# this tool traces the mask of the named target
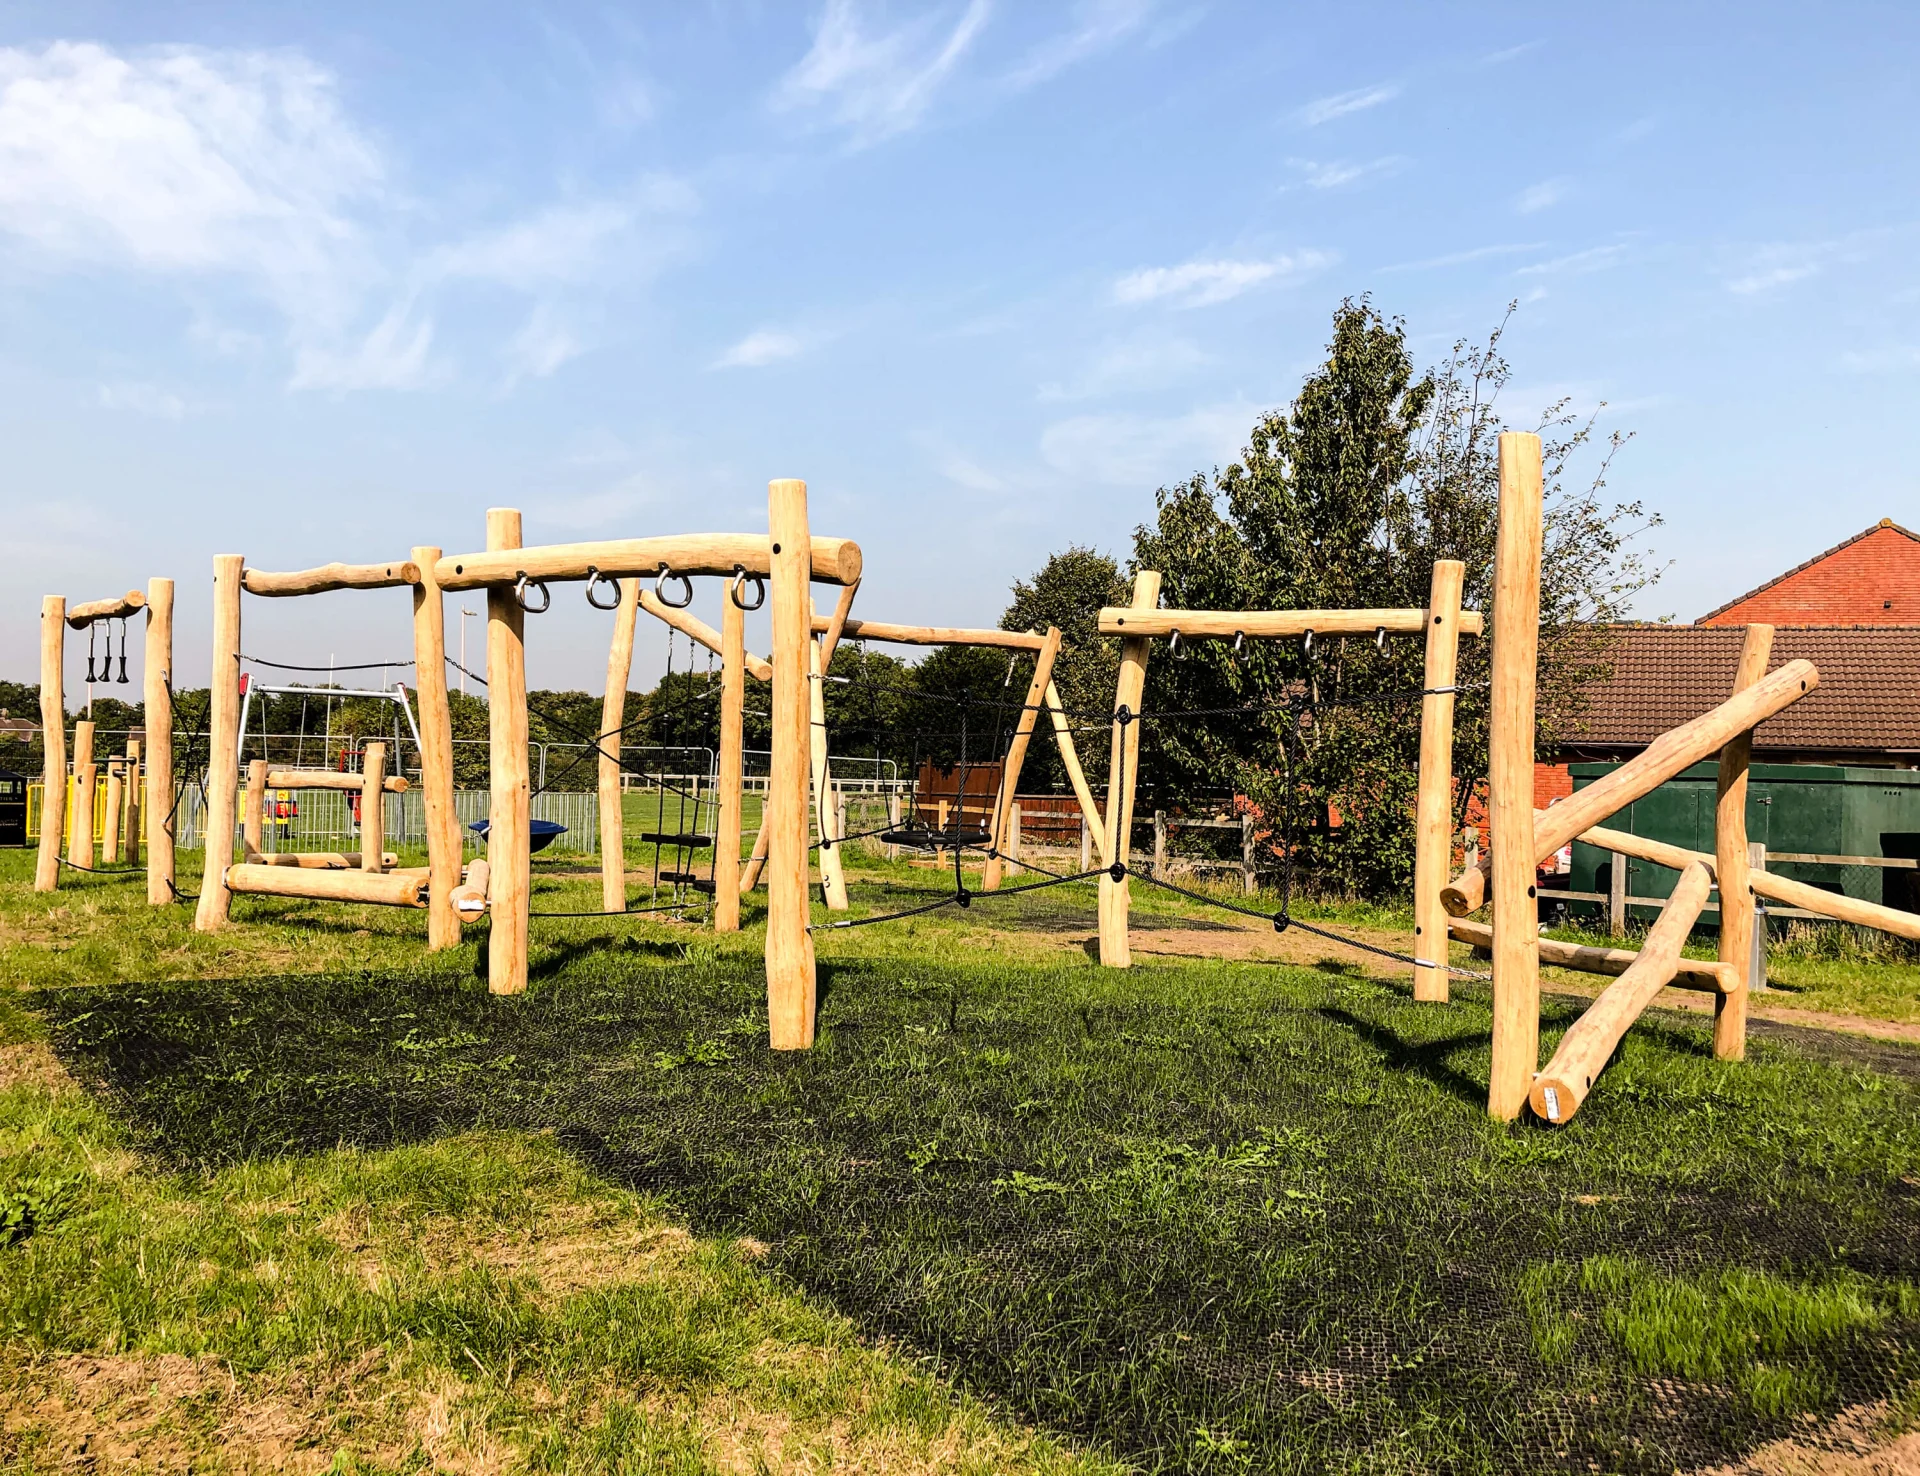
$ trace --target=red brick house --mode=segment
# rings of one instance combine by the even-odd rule
[[[1884,517],[1879,523],[1697,619],[1696,626],[1743,626],[1750,623],[1820,626],[1920,626],[1920,536]]]

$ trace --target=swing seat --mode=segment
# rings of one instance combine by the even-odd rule
[[[682,834],[659,832],[643,832],[637,838],[640,843],[655,843],[666,846],[700,849],[714,845],[714,836],[694,833]]]
[[[533,818],[529,823],[529,853],[536,853],[544,849],[560,835],[566,833],[567,827],[557,822]],[[470,823],[469,829],[484,839],[488,834],[491,821],[483,819]]]
[[[942,831],[917,824],[883,831],[878,839],[884,844],[926,850],[961,848],[982,848],[990,844],[991,834],[987,827],[976,825],[950,825]]]
[[[715,885],[712,880],[690,872],[664,871],[659,873],[659,880],[689,887],[696,892],[711,894],[715,892]]]

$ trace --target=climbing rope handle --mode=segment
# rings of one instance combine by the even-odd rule
[[[694,593],[689,576],[674,573],[667,562],[662,561],[655,577],[655,594],[663,606],[674,609],[684,609],[692,603]],[[665,587],[669,581],[677,581],[681,588],[681,598],[670,599],[665,592]]]
[[[620,601],[619,580],[590,564],[587,571],[586,597],[590,605],[599,610],[610,611],[618,608]],[[612,591],[612,598],[604,603],[596,595],[596,590],[604,584]]]
[[[544,613],[551,607],[551,593],[545,582],[533,579],[524,571],[519,571],[513,589],[515,600],[523,611],[532,614]],[[537,607],[528,603],[528,592],[536,589],[540,592],[542,603]]]
[[[743,565],[735,564],[729,595],[738,609],[748,613],[759,610],[765,603],[767,591],[765,576],[757,574],[748,574]],[[756,592],[753,604],[746,603],[742,596],[743,588],[750,579]]]

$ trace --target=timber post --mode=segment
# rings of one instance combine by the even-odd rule
[[[429,863],[428,949],[433,952],[458,945],[460,938],[460,915],[452,893],[461,884],[462,836],[455,804],[450,704],[445,662],[444,601],[434,570],[442,552],[438,547],[424,546],[411,549],[411,560],[421,573],[412,590],[413,625],[423,807]]]
[[[143,679],[145,706],[145,787],[144,814],[147,856],[147,900],[154,907],[175,901],[175,839],[177,831],[174,791],[172,692],[172,637],[174,582],[171,578],[150,578],[147,597]]]
[[[240,706],[239,674],[244,556],[225,553],[214,558],[213,632],[203,870],[195,921],[196,931],[215,932],[228,921],[231,896],[226,880],[227,867],[232,863],[239,781],[238,753]]]
[[[745,609],[739,602],[739,584],[729,580],[722,595],[719,784],[714,843],[714,926],[717,933],[738,932],[740,921],[744,772]]]
[[[1046,643],[1036,656],[1034,670],[1011,744],[1002,767],[1001,781],[990,826],[990,850],[983,872],[982,891],[995,891],[1001,885],[1007,860],[1013,853],[1007,839],[1019,781],[1033,733],[1049,687],[1062,639],[1060,631],[1050,626],[1045,635]]]
[[[1130,967],[1128,912],[1130,896],[1125,870],[1131,853],[1131,831],[1140,737],[1139,711],[1151,641],[1149,636],[1127,636],[1123,641],[1117,682],[1106,812],[1106,841],[1104,864],[1122,869],[1118,879],[1110,874],[1099,879],[1099,961],[1106,967]],[[1143,612],[1157,610],[1161,581],[1159,571],[1141,570],[1135,574],[1130,609]]]
[[[610,646],[600,731],[596,743],[602,907],[608,913],[626,912],[626,863],[624,837],[621,754],[625,723],[625,697],[630,675],[641,584],[637,577],[618,580],[619,591]]]
[[[488,944],[489,990],[496,994],[519,994],[527,988],[530,897],[530,788],[523,610],[513,582],[487,584],[487,666],[490,754],[490,800],[488,842],[491,923]],[[518,509],[497,508],[486,511],[487,552],[515,551],[522,545],[522,519]]]
[[[360,806],[360,858],[362,872],[378,874],[384,870],[383,859],[385,844],[384,811],[387,747],[384,741],[370,740],[364,744]]]
[[[1746,817],[1752,732],[1750,728],[1729,739],[1719,753],[1715,824],[1715,871],[1720,901],[1718,955],[1721,961],[1744,966],[1751,956],[1756,911],[1749,873],[1749,846]],[[1748,996],[1745,984],[1734,993],[1716,997],[1713,1047],[1716,1060],[1744,1060],[1746,1052]],[[1733,689],[1738,694],[1765,676],[1771,655],[1773,627],[1765,623],[1747,626]]]
[[[70,865],[82,870],[92,869],[95,863],[93,830],[96,772],[94,757],[95,723],[83,718],[75,723],[73,762],[73,797],[68,840],[68,860]]]
[[[36,862],[35,892],[50,892],[57,889],[67,807],[67,754],[64,703],[64,634],[66,626],[66,602],[64,596],[44,596],[41,620],[40,702],[43,743],[43,784],[40,839]]]
[[[814,1039],[816,988],[814,948],[809,923],[807,804],[811,762],[809,652],[812,646],[807,485],[800,479],[777,479],[769,486],[770,594],[772,625],[771,763],[762,830],[766,840],[769,895],[766,952],[770,1045],[775,1050],[809,1049]]]
[[[846,911],[849,904],[830,768],[820,639],[809,637],[810,770],[817,824],[820,882],[825,903],[831,911]]]
[[[1444,1002],[1449,998],[1448,933],[1440,892],[1451,874],[1452,756],[1463,561],[1438,559],[1433,566],[1427,612],[1417,797],[1414,896],[1415,923],[1413,997],[1419,1001]]]

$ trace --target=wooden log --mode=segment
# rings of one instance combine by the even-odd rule
[[[1634,757],[1609,774],[1541,812],[1535,826],[1533,863],[1541,862],[1607,818],[1718,749],[1730,739],[1818,688],[1819,675],[1812,663],[1798,659],[1775,670],[1708,713],[1661,735]],[[1461,917],[1476,909],[1485,889],[1474,884],[1471,867],[1453,880],[1442,896],[1449,914]]]
[[[51,892],[57,889],[67,810],[67,753],[64,702],[64,663],[65,603],[64,596],[43,596],[40,638],[40,709],[44,756],[41,825],[35,876],[35,892]]]
[[[1541,937],[1537,940],[1541,963],[1580,972],[1616,976],[1623,974],[1640,956],[1637,952],[1625,949],[1594,947]],[[1724,963],[1681,958],[1677,962],[1670,986],[1723,996],[1738,987],[1745,971]],[[1447,925],[1450,937],[1480,950],[1491,951],[1494,932],[1489,925],[1468,919],[1449,919]]]
[[[822,673],[830,671],[832,659],[842,638],[851,607],[859,587],[859,580],[842,587],[833,613],[822,636]]]
[[[1425,625],[1426,640],[1416,802],[1414,890],[1414,952],[1413,997],[1418,1001],[1445,1002],[1449,997],[1446,915],[1439,893],[1449,876],[1452,832],[1452,756],[1458,647],[1464,562],[1438,559],[1433,566]]]
[[[283,852],[272,854],[249,852],[245,857],[245,864],[317,870],[364,870],[361,851],[333,852]],[[381,852],[380,872],[394,873],[398,860],[396,852]],[[431,874],[429,869],[407,868],[408,871],[420,870],[423,875]]]
[[[638,598],[640,607],[710,651],[724,656],[724,636],[690,611],[665,605],[651,589],[641,588]],[[742,655],[745,671],[762,682],[770,682],[772,669],[769,662],[747,651]],[[731,592],[723,597],[731,604]]]
[[[463,843],[460,823],[455,807],[450,701],[447,688],[443,597],[432,572],[442,552],[437,546],[414,547],[410,557],[421,573],[413,589],[413,626],[422,790],[430,880],[428,950],[437,951],[456,946],[460,940],[460,915],[451,897],[460,882]]]
[[[745,613],[729,585],[722,596],[720,737],[718,761],[718,812],[716,820],[714,867],[714,925],[716,933],[736,933],[740,928],[741,868],[741,844],[743,833],[745,642]]]
[[[1608,929],[1612,936],[1624,936],[1627,930],[1627,887],[1628,859],[1625,853],[1614,851],[1610,853],[1608,899]]]
[[[530,917],[530,779],[524,643],[524,612],[510,584],[495,584],[487,589],[488,689],[491,794],[487,842],[490,877],[489,989],[496,994],[519,994],[527,988]],[[487,511],[487,547],[510,561],[521,543],[521,517],[518,509],[498,508]],[[446,557],[435,568],[439,583],[448,588]]]
[[[332,790],[358,792],[365,787],[364,768],[360,772],[311,769],[270,770],[266,777],[266,787],[276,789]],[[382,775],[381,786],[386,793],[406,793],[410,788],[410,782],[401,775]]]
[[[249,760],[242,822],[243,852],[249,859],[265,850],[264,830],[265,799],[269,769],[265,759]]]
[[[98,621],[127,618],[145,607],[147,598],[138,590],[130,590],[125,595],[76,604],[66,614],[67,625],[76,630],[84,629]]]
[[[763,824],[768,843],[769,892],[766,958],[771,1049],[809,1049],[814,1039],[816,992],[815,956],[809,922],[807,820],[811,712],[809,670],[811,635],[806,482],[785,478],[769,483],[770,598],[772,631],[771,772]]]
[[[1717,775],[1714,873],[1720,889],[1718,956],[1722,962],[1739,966],[1740,987],[1715,1000],[1714,1053],[1717,1060],[1744,1060],[1746,1052],[1748,1006],[1745,973],[1751,955],[1754,920],[1754,899],[1749,877],[1746,813],[1752,734],[1750,729],[1729,738],[1721,748]],[[1773,627],[1764,623],[1747,626],[1734,684],[1736,695],[1764,677],[1771,656]]]
[[[1102,867],[1110,864],[1106,851],[1105,822],[1095,801],[1079,758],[1069,722],[1054,683],[1050,680],[1046,687],[1045,698],[1059,752],[1081,811],[1083,822],[1093,839]]]
[[[1674,978],[1682,946],[1706,901],[1712,880],[1705,866],[1693,865],[1684,870],[1663,912],[1650,930],[1634,963],[1596,999],[1565,1034],[1546,1068],[1530,1083],[1529,1102],[1536,1117],[1561,1125],[1573,1117],[1624,1034],[1657,994]]]
[[[419,585],[422,575],[421,566],[412,560],[380,564],[352,565],[336,562],[306,570],[287,572],[269,572],[253,569],[245,570],[244,587],[248,593],[265,597],[291,597],[348,589],[377,589]]]
[[[477,858],[467,868],[465,880],[451,891],[451,901],[456,911],[464,921],[476,921],[486,913],[488,905],[490,866],[485,858]]]
[[[1038,652],[1044,647],[1047,637],[1033,633],[981,629],[901,625],[848,618],[843,623],[844,639],[876,641],[895,644],[972,646]],[[832,618],[815,616],[812,628],[817,633],[829,632],[834,624]]]
[[[590,569],[612,577],[653,576],[664,562],[673,573],[688,575],[731,575],[737,567],[752,575],[770,573],[770,544],[767,536],[747,534],[691,534],[540,546],[532,548],[443,556],[435,572],[442,589],[459,590],[515,583],[523,573],[534,580],[585,580]],[[815,538],[811,542],[811,579],[840,586],[861,578],[862,552],[853,539]]]
[[[768,799],[763,800],[762,823],[756,832],[755,843],[748,861],[742,872],[739,886],[740,894],[744,897],[757,886],[763,873],[770,846],[770,837],[766,824],[766,816],[770,801],[770,793]]]
[[[175,849],[176,823],[172,730],[172,693],[174,580],[155,577],[148,583],[143,680],[146,743],[144,812],[147,858],[147,896],[150,906],[170,905],[175,899]]]
[[[819,640],[809,640],[810,759],[811,777],[817,826],[819,869],[823,898],[830,911],[846,911],[849,903],[837,825],[837,808],[831,779]]]
[[[362,777],[364,781],[360,799],[360,822],[362,869],[371,873],[381,873],[384,853],[384,784],[386,777],[386,744],[382,741],[368,741],[364,746]]]
[[[102,865],[118,865],[121,860],[121,814],[124,797],[124,785],[121,765],[117,761],[109,760],[106,766],[106,775],[100,856]]]
[[[599,842],[603,910],[610,913],[627,911],[626,870],[621,753],[624,738],[626,693],[629,680],[642,582],[635,577],[618,580],[619,596],[615,609],[597,750],[597,781],[599,820]]]
[[[1050,626],[1038,655],[1024,704],[1005,760],[991,830],[993,849],[986,861],[981,885],[984,891],[998,890],[1004,874],[1012,814],[1025,759],[1061,644],[1061,632]]]
[[[342,870],[323,870],[255,864],[234,864],[226,868],[225,887],[231,892],[279,896],[313,900],[426,908],[429,885],[426,876]]]
[[[1130,607],[1103,607],[1099,613],[1099,634],[1106,636],[1136,636],[1169,637],[1177,631],[1183,639],[1283,638],[1303,636],[1309,629],[1317,635],[1374,635],[1383,628],[1390,634],[1418,635],[1426,633],[1429,611],[1414,609],[1295,610],[1285,611],[1215,611],[1159,609],[1143,612]],[[1482,635],[1485,617],[1479,611],[1460,611],[1457,634]]]
[[[1130,635],[1123,641],[1117,681],[1105,820],[1107,864],[1125,867],[1130,860],[1131,828],[1139,742],[1139,708],[1143,693],[1150,641],[1146,636]],[[1099,949],[1101,965],[1108,967],[1131,967],[1128,919],[1130,892],[1125,874],[1119,880],[1109,875],[1099,878]],[[1143,614],[1152,612],[1157,605],[1162,577],[1157,571],[1137,571],[1132,590],[1132,609]]]
[[[1538,1058],[1538,966],[1532,790],[1536,735],[1536,681],[1542,529],[1542,454],[1538,435],[1503,432],[1497,440],[1500,495],[1495,564],[1489,770],[1494,944],[1492,1048],[1488,1110],[1498,1120],[1513,1120],[1523,1107]]]
[[[94,759],[95,724],[89,720],[80,720],[75,723],[73,770],[73,806],[68,839],[68,861],[72,866],[90,869],[95,865],[94,828],[96,774]]]
[[[239,780],[238,752],[240,711],[239,660],[241,649],[243,555],[225,554],[215,556],[208,762],[205,821],[205,861],[195,920],[196,931],[214,932],[226,923],[231,894],[224,880],[232,856]]]

